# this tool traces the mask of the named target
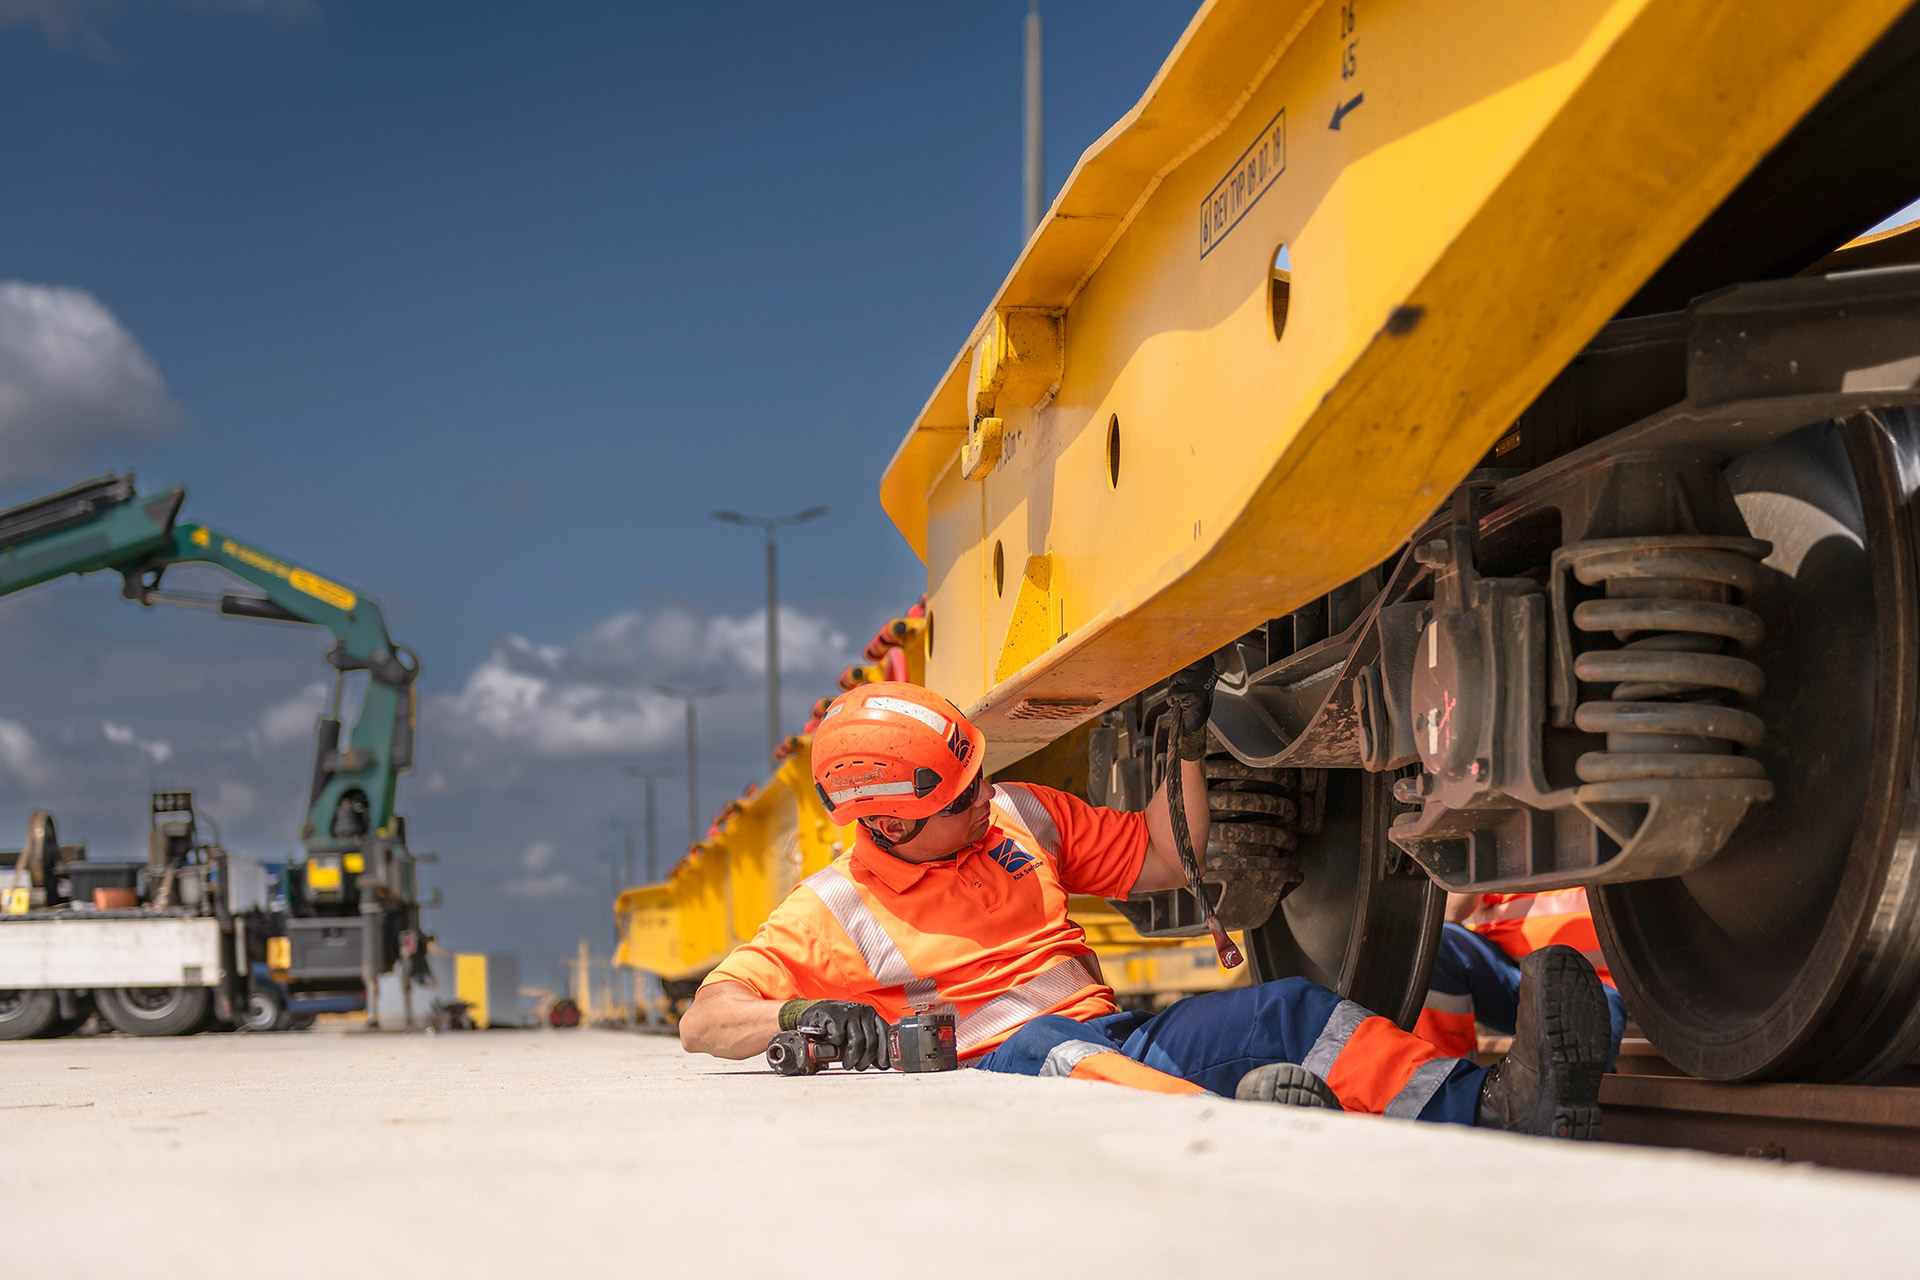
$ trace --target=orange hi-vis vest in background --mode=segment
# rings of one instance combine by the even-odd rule
[[[821,998],[865,1001],[890,1022],[915,1009],[941,1009],[956,1014],[959,1055],[965,1060],[988,1052],[1029,1019],[1053,1012],[1081,1021],[1118,1011],[1082,930],[1067,917],[1068,894],[1127,897],[1143,866],[1148,840],[1144,815],[1097,808],[1063,792],[1037,785],[1010,783],[993,787],[992,823],[984,839],[951,858],[913,865],[878,849],[857,825],[852,850],[806,880],[777,907],[754,937],[725,958],[702,983],[735,982],[762,999]]]
[[[1567,945],[1583,953],[1602,981],[1611,985],[1611,976],[1602,955],[1584,887],[1530,894],[1484,894],[1465,922],[1467,928],[1487,938],[1516,960],[1551,944]]]

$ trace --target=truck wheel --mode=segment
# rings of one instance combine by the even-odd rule
[[[56,1016],[52,1024],[41,1034],[41,1038],[59,1038],[73,1033],[86,1024],[95,1011],[95,1004],[90,994],[81,993],[75,996],[75,1014],[70,1018],[62,1018],[57,1015],[58,1003],[56,998]]]
[[[135,1036],[162,1036],[191,1034],[205,1025],[211,1005],[209,989],[202,987],[100,989],[96,998],[102,1018],[116,1030]]]
[[[285,1029],[287,1021],[281,999],[272,988],[261,988],[254,991],[249,998],[240,1025],[241,1029],[252,1032],[267,1032]]]
[[[52,990],[0,990],[0,1041],[29,1039],[43,1036],[59,1022],[57,996]]]

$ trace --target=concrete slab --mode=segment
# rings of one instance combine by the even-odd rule
[[[642,1275],[947,1276],[1071,1274],[1107,1277],[1740,1275],[1899,1274],[1911,1268],[1920,1183],[1717,1157],[1530,1140],[1457,1128],[1296,1111],[1215,1099],[1161,1098],[1090,1083],[981,1075],[773,1077],[757,1066],[684,1056],[673,1041],[611,1032],[510,1031],[436,1036],[329,1033],[152,1040],[101,1038],[0,1045],[0,1251],[6,1276],[127,1277],[553,1276],[618,1268]]]

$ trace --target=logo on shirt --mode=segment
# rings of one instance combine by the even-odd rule
[[[987,852],[988,856],[1002,867],[1016,880],[1029,873],[1036,860],[1033,856],[1017,846],[1013,838],[1006,838]]]

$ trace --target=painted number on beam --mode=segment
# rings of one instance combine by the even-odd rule
[[[1270,120],[1203,201],[1200,211],[1200,257],[1204,259],[1222,242],[1286,168],[1285,112],[1283,108]]]

